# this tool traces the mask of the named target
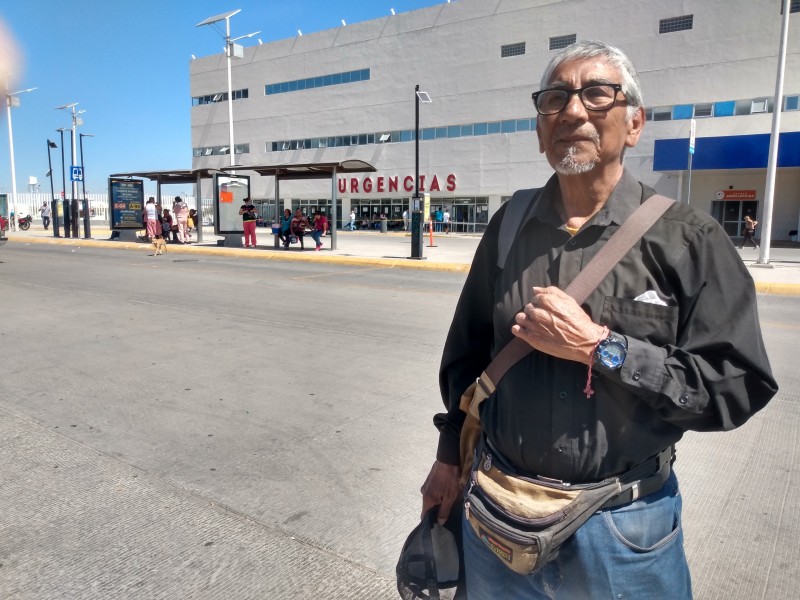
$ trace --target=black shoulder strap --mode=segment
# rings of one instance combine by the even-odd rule
[[[501,222],[498,240],[498,249],[497,264],[498,268],[503,269],[511,247],[530,209],[535,203],[542,188],[530,188],[516,191],[509,200]]]

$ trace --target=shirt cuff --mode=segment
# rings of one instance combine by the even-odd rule
[[[437,461],[450,465],[460,465],[460,434],[466,415],[462,410],[456,409],[455,413],[441,413],[434,416],[434,424],[440,433],[436,456]]]
[[[665,349],[631,337],[627,337],[628,343],[627,355],[619,372],[619,376],[621,381],[631,387],[658,393],[662,392],[666,376],[665,364],[667,357],[667,350]]]

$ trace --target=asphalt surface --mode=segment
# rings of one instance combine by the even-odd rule
[[[441,407],[434,387],[442,344],[464,276],[463,262],[409,261],[401,256],[409,238],[356,233],[340,235],[338,253],[174,247],[165,256],[151,257],[152,245],[14,235],[0,252],[2,378],[0,393],[0,599],[147,598],[394,598],[394,563],[404,539],[418,518],[420,486],[435,452],[436,436],[430,418]],[[759,295],[759,308],[767,346],[782,392],[768,407],[738,431],[718,434],[688,434],[678,447],[677,471],[685,498],[684,527],[696,598],[795,598],[800,579],[798,553],[798,373],[794,356],[799,299],[771,292]],[[462,254],[478,240],[452,237],[436,241],[443,253]],[[790,273],[797,251],[788,248],[780,271]]]

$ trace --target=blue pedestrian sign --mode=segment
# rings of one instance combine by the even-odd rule
[[[81,166],[72,165],[70,168],[71,177],[71,181],[75,182],[79,182],[83,181],[83,170]]]

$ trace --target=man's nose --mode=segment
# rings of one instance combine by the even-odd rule
[[[578,93],[574,93],[569,96],[566,104],[560,114],[562,117],[569,118],[584,117],[587,111]]]

